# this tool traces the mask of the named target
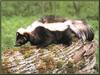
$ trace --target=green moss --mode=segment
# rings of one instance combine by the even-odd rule
[[[58,62],[57,60],[57,68],[61,68],[63,66],[64,62],[63,60],[59,60]]]
[[[79,69],[81,69],[85,67],[85,63],[87,63],[83,60],[81,60],[79,64]]]
[[[67,73],[70,74],[74,73],[74,75],[77,69],[75,65],[74,67],[74,64],[70,62],[68,62],[68,64],[66,66]]]

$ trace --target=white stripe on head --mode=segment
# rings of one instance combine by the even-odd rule
[[[24,28],[20,28],[16,31],[19,33],[23,35],[25,31],[25,29]]]

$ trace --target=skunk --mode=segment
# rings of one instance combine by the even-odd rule
[[[35,45],[38,47],[36,48],[44,47],[48,46],[48,45],[53,43],[58,44],[62,43],[63,44],[67,46],[70,46],[72,43],[72,35],[71,37],[72,32],[69,26],[64,24],[65,23],[50,23],[49,25],[49,23],[45,25],[42,23],[40,23],[36,21],[37,22],[35,22],[30,26],[25,29],[23,28],[18,29],[16,35],[16,45],[14,46],[19,46],[23,45],[28,42],[30,42],[31,45]]]
[[[78,38],[83,40],[84,41],[92,41],[94,37],[94,34],[91,28],[86,24],[83,21],[79,20],[67,20],[63,22],[47,23],[43,23],[39,21],[36,21],[31,24],[33,25],[28,26],[25,30],[24,28],[20,28],[17,30],[16,37],[16,46],[20,46],[23,45],[29,41],[31,44],[32,45],[37,45],[37,47],[44,47],[48,46],[48,45],[53,43],[57,44],[61,43],[66,45],[69,46],[72,44],[72,34],[74,33]]]

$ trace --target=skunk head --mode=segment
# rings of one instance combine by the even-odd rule
[[[16,41],[15,46],[19,46],[23,45],[28,42],[28,33],[25,33],[25,30],[21,28],[17,30],[19,31],[16,32]]]

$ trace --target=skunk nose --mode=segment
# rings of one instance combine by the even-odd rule
[[[18,45],[13,45],[16,47],[18,47]]]

